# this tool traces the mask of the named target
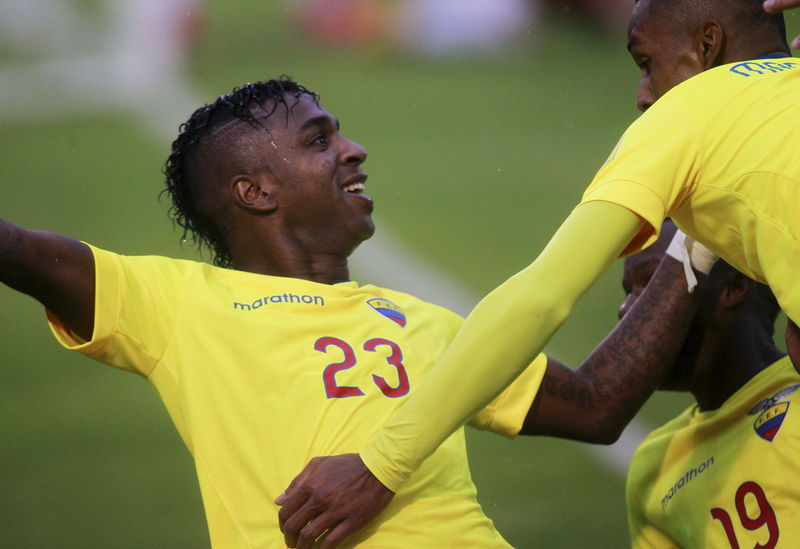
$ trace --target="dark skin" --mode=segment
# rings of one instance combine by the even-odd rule
[[[611,444],[617,440],[626,426],[653,392],[662,384],[673,365],[686,335],[700,295],[699,289],[695,294],[688,294],[682,265],[670,257],[662,262],[661,257],[651,266],[647,289],[641,288],[634,302],[623,304],[624,318],[575,371],[549,357],[541,391],[536,396],[520,434],[553,436],[592,443]],[[667,230],[666,244],[654,244],[661,256],[674,231]]]
[[[223,164],[224,195],[230,206],[233,230],[228,233],[227,243],[235,269],[262,274],[299,278],[329,284],[349,280],[348,257],[357,246],[373,234],[372,199],[362,191],[367,177],[360,167],[367,157],[365,149],[339,133],[339,122],[307,96],[302,96],[287,121],[283,107],[263,122],[270,133],[254,130],[259,138],[254,158],[237,166]]]
[[[267,130],[248,130],[256,139],[247,156],[236,163],[226,158],[214,158],[209,161],[217,180],[212,190],[230,227],[227,243],[236,269],[262,274],[300,278],[323,283],[334,283],[349,280],[347,258],[359,243],[372,235],[374,227],[371,217],[372,199],[362,191],[366,176],[360,167],[367,155],[365,150],[339,133],[339,122],[308,97],[303,95],[288,117],[283,106],[271,117],[262,121]],[[88,246],[71,238],[56,234],[25,229],[0,219],[0,282],[35,298],[52,312],[75,334],[84,340],[90,340],[93,332],[95,284],[94,259]],[[243,122],[235,121],[230,124],[245,126]]]
[[[755,25],[735,20],[723,2],[714,17],[708,17],[699,12],[684,13],[679,17],[669,13],[659,14],[651,7],[651,0],[639,0],[634,7],[629,26],[628,48],[642,74],[636,97],[637,108],[645,110],[672,88],[689,78],[719,65],[752,59],[775,53],[789,54],[787,40],[770,25]],[[386,495],[391,493],[364,465],[355,454],[315,459],[312,466],[301,472],[277,501],[283,507],[279,515],[288,546],[294,547],[304,525],[312,520],[316,533],[335,528],[336,536],[327,538],[321,547],[328,549],[335,547],[344,539],[370,522],[383,509],[375,502],[386,501]],[[563,381],[549,383],[559,395]],[[581,390],[574,392],[568,389],[565,394],[582,394]],[[625,399],[617,397],[620,403]],[[299,512],[299,518],[292,517]]]
[[[651,0],[640,0],[635,6],[629,24],[627,47],[634,61],[641,71],[641,79],[636,95],[637,108],[643,112],[676,85],[706,70],[725,64],[748,60],[776,53],[790,54],[785,39],[770,26],[758,27],[731,20],[728,13],[721,13],[712,18],[704,18],[697,14],[689,13],[683,18],[662,17],[650,7]]]
[[[785,336],[788,353],[796,369],[800,372],[800,329],[795,323],[788,319]]]
[[[717,409],[756,374],[785,355],[775,345],[773,338],[774,321],[765,311],[756,290],[758,284],[720,261],[711,271],[704,285],[696,314],[674,367],[659,388],[666,390],[691,392],[702,410]],[[620,313],[623,317],[631,311],[630,307],[645,295],[641,292],[654,277],[653,264],[663,257],[663,247],[658,245],[664,241],[663,233],[658,244],[625,260],[623,283],[627,296]],[[664,233],[671,232],[666,223]]]

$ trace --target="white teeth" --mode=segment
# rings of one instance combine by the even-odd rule
[[[344,189],[347,192],[361,192],[365,189],[365,185],[363,183],[357,182],[358,183],[353,183],[345,186]]]

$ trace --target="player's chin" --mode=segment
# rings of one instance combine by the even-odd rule
[[[375,231],[375,224],[372,215],[373,209],[373,204],[371,200],[367,201],[361,200],[350,207],[350,218],[348,224],[352,233],[358,235],[363,240],[371,237]]]
[[[375,231],[375,224],[373,219],[371,215],[367,215],[361,219],[355,232],[360,237],[362,241],[370,238],[374,235]]]

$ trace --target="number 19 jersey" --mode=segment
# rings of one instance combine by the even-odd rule
[[[700,549],[800,547],[800,377],[786,356],[758,374],[716,410],[701,412],[695,404],[647,437],[634,454],[628,477],[626,494],[633,549],[663,549],[667,548]]]
[[[352,282],[330,285],[292,278],[266,276],[160,257],[125,257],[93,248],[96,267],[96,307],[93,340],[81,342],[51,315],[51,326],[61,343],[104,363],[143,375],[156,387],[182,437],[194,457],[213,546],[224,549],[284,547],[273,501],[313,456],[357,452],[424,379],[459,327],[461,319],[451,312],[402,293]],[[392,503],[372,525],[349,541],[346,546],[385,548],[432,547],[504,548],[509,547],[480,508],[469,473],[462,428],[444,444],[394,497]],[[545,371],[543,357],[475,420],[481,426],[512,436],[518,431]]]

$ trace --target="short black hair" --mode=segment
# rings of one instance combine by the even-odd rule
[[[786,37],[786,28],[783,13],[767,13],[763,8],[763,0],[648,0],[648,7],[657,13],[673,17],[688,18],[692,13],[703,17],[716,17],[748,27],[764,25],[772,26],[785,41]],[[641,4],[645,0],[635,0],[634,4]]]
[[[219,221],[202,214],[197,207],[197,195],[200,185],[190,173],[191,164],[195,161],[201,142],[217,128],[233,120],[237,119],[256,129],[266,129],[260,121],[272,115],[281,104],[286,108],[287,115],[303,94],[319,102],[319,96],[287,76],[282,76],[276,79],[245,84],[219,97],[215,101],[196,110],[185,123],[180,126],[178,137],[173,141],[170,154],[163,169],[166,180],[166,188],[161,192],[170,195],[171,203],[169,211],[174,223],[183,229],[181,243],[189,239],[201,249],[205,246],[212,252],[214,265],[231,268],[232,260],[225,241],[225,231],[218,225]],[[253,110],[259,107],[265,109],[255,117]],[[295,98],[294,104],[287,104],[287,98]]]

